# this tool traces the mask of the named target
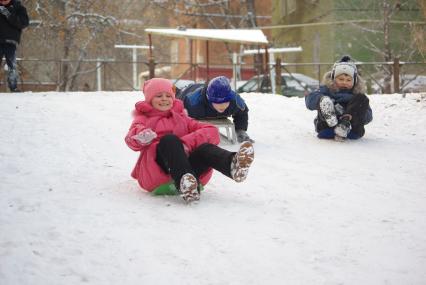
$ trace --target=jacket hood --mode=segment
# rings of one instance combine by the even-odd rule
[[[338,88],[336,87],[334,82],[331,77],[332,71],[329,71],[323,75],[322,84],[326,86],[333,92],[337,92],[338,90]],[[366,92],[366,84],[364,80],[357,74],[357,78],[356,83],[352,90],[354,94],[365,94]]]

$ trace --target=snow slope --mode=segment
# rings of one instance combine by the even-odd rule
[[[340,142],[317,140],[311,123],[316,113],[306,110],[303,99],[261,94],[242,94],[250,108],[249,134],[255,139],[255,161],[246,182],[238,184],[216,172],[198,204],[186,205],[177,197],[154,197],[141,190],[129,174],[137,157],[124,143],[134,103],[143,97],[137,92],[48,93],[0,94],[0,285],[30,284],[355,284],[426,284],[426,100],[422,94],[369,96],[375,119],[366,128],[366,136],[360,141]]]

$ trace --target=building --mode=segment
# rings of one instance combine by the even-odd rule
[[[248,0],[244,1],[218,1],[221,3],[213,4],[208,1],[200,1],[205,6],[197,5],[191,7],[185,6],[183,2],[175,12],[175,16],[170,21],[170,27],[179,27],[211,29],[241,29],[267,25],[271,25],[271,0]],[[170,60],[172,64],[171,78],[185,78],[189,79],[202,80],[206,78],[206,67],[207,63],[206,54],[206,50],[207,46],[205,41],[198,40],[180,39],[171,39],[170,46]],[[212,76],[221,75],[232,76],[232,57],[233,53],[241,53],[243,48],[257,48],[257,46],[243,46],[239,44],[233,44],[215,41],[209,43],[208,47],[209,51],[209,69]],[[253,56],[244,58],[244,67],[241,68],[242,79],[247,79],[251,77],[261,69],[263,58]],[[266,31],[267,37],[270,38],[270,31]]]
[[[283,61],[290,63],[332,63],[345,54],[349,54],[358,61],[366,62],[379,61],[391,61],[396,56],[405,61],[420,59],[420,54],[415,52],[416,48],[411,39],[411,27],[409,21],[424,20],[417,0],[409,0],[400,5],[400,1],[384,1],[362,0],[347,1],[339,0],[315,0],[307,1],[285,0],[274,0],[272,4],[272,41],[275,46],[301,46],[304,50],[300,53],[286,54]],[[322,74],[329,69],[330,65],[325,64],[314,66],[306,65],[295,67],[293,70],[313,76],[319,76],[318,72]],[[290,27],[296,24],[308,24]]]

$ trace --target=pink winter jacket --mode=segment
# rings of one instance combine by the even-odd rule
[[[142,188],[150,192],[159,186],[172,180],[171,176],[163,171],[156,162],[156,149],[159,141],[165,134],[175,134],[188,148],[190,152],[200,145],[204,143],[218,144],[220,140],[218,129],[214,126],[210,124],[202,123],[191,118],[185,113],[183,103],[179,100],[174,100],[173,107],[167,111],[159,111],[155,109],[148,103],[144,101],[137,102],[135,105],[134,118],[124,142],[134,151],[140,151],[140,155],[132,172],[131,176],[136,179]],[[147,128],[150,128],[157,133],[157,138],[153,140],[151,144],[143,146],[131,137]],[[201,183],[205,186],[212,175],[212,169],[210,169],[199,178]]]

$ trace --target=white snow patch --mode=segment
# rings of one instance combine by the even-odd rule
[[[423,94],[369,96],[375,120],[366,127],[366,135],[362,140],[340,143],[316,139],[313,126],[314,113],[305,108],[303,99],[261,94],[242,94],[250,109],[249,135],[255,140],[256,157],[246,182],[238,184],[217,172],[203,192],[199,204],[188,205],[179,197],[154,197],[140,190],[130,174],[137,157],[123,142],[131,121],[131,109],[142,96],[137,92],[49,93],[0,94],[0,285],[30,284],[220,284],[426,284],[426,266],[426,101]],[[226,146],[235,150],[238,146]]]

